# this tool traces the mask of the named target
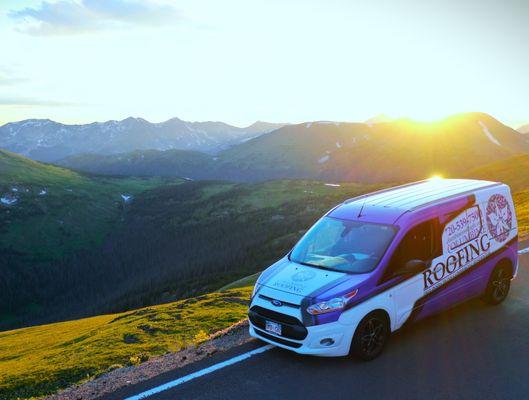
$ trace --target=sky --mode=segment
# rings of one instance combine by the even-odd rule
[[[0,124],[30,118],[48,118],[66,123],[83,123],[135,116],[158,122],[174,117],[193,121],[218,120],[240,126],[248,125],[257,120],[292,123],[315,120],[362,121],[379,114],[431,121],[459,112],[478,111],[487,112],[513,128],[529,122],[529,23],[529,1],[523,0],[242,0],[54,0],[41,1],[1,0],[0,10]]]

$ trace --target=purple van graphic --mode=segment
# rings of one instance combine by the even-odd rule
[[[363,359],[372,359],[380,354],[390,334],[405,324],[440,312],[467,299],[480,296],[490,304],[498,304],[506,298],[510,281],[517,273],[517,223],[509,187],[496,182],[456,179],[442,179],[417,182],[364,195],[345,201],[331,210],[312,226],[287,255],[265,270],[256,282],[248,313],[251,336],[299,353],[326,356],[342,356],[351,352]],[[508,288],[498,292],[499,287]]]

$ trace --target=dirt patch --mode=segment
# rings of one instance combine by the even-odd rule
[[[210,339],[197,346],[191,346],[181,351],[167,354],[153,358],[137,366],[117,368],[88,382],[68,388],[56,394],[47,397],[48,400],[91,400],[113,392],[123,387],[135,384],[171,370],[177,369],[210,356],[215,353],[225,351],[245,343],[252,339],[248,336],[248,321],[244,320],[228,328],[210,335]]]

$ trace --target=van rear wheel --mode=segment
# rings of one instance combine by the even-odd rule
[[[372,360],[379,356],[382,352],[389,338],[390,333],[389,326],[387,319],[382,313],[375,312],[367,315],[359,324],[355,332],[351,345],[351,349],[350,353],[357,358],[367,361]]]
[[[509,292],[512,275],[510,267],[505,263],[501,263],[495,267],[491,275],[485,294],[483,298],[486,303],[493,305],[499,304],[505,300]]]

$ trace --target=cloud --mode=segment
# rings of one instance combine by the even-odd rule
[[[10,86],[27,81],[27,79],[21,78],[17,76],[14,74],[12,69],[6,66],[4,66],[0,65],[0,87],[3,86]]]
[[[54,2],[44,1],[36,8],[29,7],[18,10],[13,10],[8,13],[9,17],[21,23],[17,30],[27,34],[43,36],[48,35],[64,35],[86,33],[111,29],[130,28],[131,26],[152,27],[171,26],[182,19],[181,12],[168,3],[154,0],[61,0]]]
[[[55,107],[58,106],[73,106],[78,105],[75,103],[65,102],[50,100],[44,100],[35,98],[21,97],[0,97],[0,106],[28,107],[41,106]]]
[[[11,77],[0,74],[0,86],[9,86],[13,85],[27,81],[26,79]]]

